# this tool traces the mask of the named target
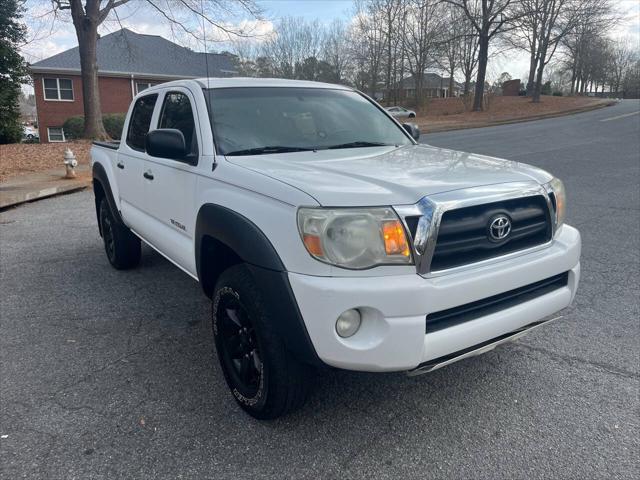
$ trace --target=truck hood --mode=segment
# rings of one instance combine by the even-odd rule
[[[438,148],[427,145],[410,145],[402,147],[376,147],[250,156],[234,156],[226,157],[230,162],[276,179],[305,192],[313,197],[323,206],[368,206],[414,204],[423,197],[449,191],[493,184],[513,182],[534,181],[541,184],[551,180],[552,176],[540,169],[521,163],[480,155]]]

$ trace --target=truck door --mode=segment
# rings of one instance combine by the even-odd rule
[[[145,222],[145,201],[143,176],[146,156],[145,149],[145,138],[150,128],[156,103],[158,98],[158,93],[143,96],[136,100],[131,112],[126,130],[126,136],[121,143],[119,150],[116,167],[120,199],[121,213],[126,224],[136,232],[140,233]]]
[[[157,128],[169,128],[181,130],[191,153],[183,160],[176,160],[154,157],[147,155],[144,181],[146,194],[145,209],[151,215],[151,222],[144,228],[151,228],[142,234],[151,241],[155,247],[169,257],[181,267],[193,275],[197,275],[196,271],[193,239],[197,212],[193,208],[196,194],[197,172],[197,165],[202,148],[200,144],[201,137],[197,122],[198,114],[193,96],[187,88],[175,87],[164,91],[159,100],[162,102],[157,121]],[[207,113],[201,112],[203,116]]]

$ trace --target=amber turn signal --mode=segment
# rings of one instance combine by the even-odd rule
[[[408,243],[403,226],[399,220],[392,221],[387,221],[383,223],[383,235],[386,255],[402,255],[406,257],[410,256],[410,252]]]
[[[320,257],[325,256],[323,251],[320,237],[315,235],[305,234],[303,237],[303,241],[305,246],[310,254]]]

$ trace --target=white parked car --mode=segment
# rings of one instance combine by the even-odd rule
[[[29,140],[34,140],[39,139],[39,134],[38,129],[35,128],[31,126],[25,126],[27,125],[23,126],[23,138]]]
[[[137,95],[129,109],[121,143],[95,143],[92,158],[96,213],[108,260],[117,269],[134,268],[140,261],[142,239],[199,283],[212,304],[212,325],[217,354],[228,386],[239,406],[257,418],[276,418],[302,405],[315,369],[330,367],[371,372],[406,371],[415,376],[497,347],[555,319],[573,300],[579,280],[581,241],[579,231],[564,223],[566,199],[562,182],[543,170],[517,162],[417,144],[418,129],[410,123],[402,126],[367,96],[346,87],[310,82],[268,79],[214,78],[171,82],[153,86]]]
[[[414,110],[409,110],[399,106],[395,106],[391,107],[387,107],[386,109],[393,117],[398,118],[415,118],[416,114]]]

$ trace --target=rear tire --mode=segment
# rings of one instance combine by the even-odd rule
[[[99,216],[100,225],[106,254],[109,261],[113,267],[119,270],[131,269],[139,264],[141,257],[141,240],[136,236],[123,224],[115,218],[105,197],[100,201]]]
[[[274,419],[292,412],[303,405],[315,373],[312,367],[296,360],[286,348],[283,341],[272,329],[273,320],[269,315],[262,298],[261,292],[248,269],[244,264],[234,266],[223,272],[216,284],[212,298],[212,325],[218,358],[226,381],[235,400],[245,412],[257,419]]]

